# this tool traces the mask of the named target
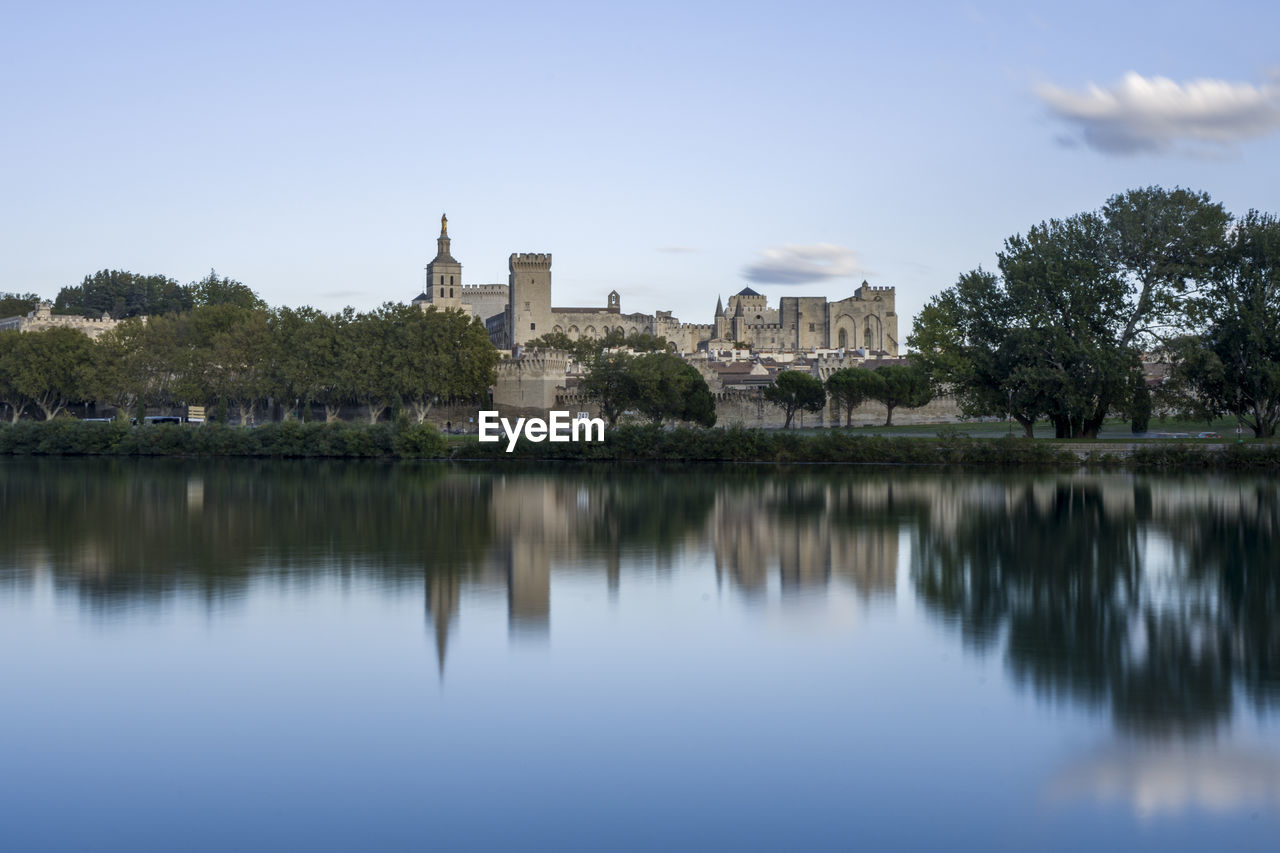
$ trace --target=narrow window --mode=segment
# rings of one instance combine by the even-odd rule
[[[454,276],[450,274],[449,279],[449,284],[452,285],[454,284]]]
[[[530,330],[532,331],[536,330],[536,324],[531,322],[530,326]]]
[[[443,286],[444,284],[444,277],[442,274],[440,277],[440,285]],[[443,291],[442,294],[443,296]]]

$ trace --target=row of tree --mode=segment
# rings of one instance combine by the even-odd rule
[[[970,415],[1008,414],[1030,435],[1037,420],[1050,420],[1058,437],[1095,438],[1106,416],[1128,414],[1142,427],[1153,405],[1142,364],[1160,360],[1169,365],[1169,378],[1159,390],[1154,404],[1192,416],[1239,416],[1260,437],[1273,436],[1280,413],[1280,224],[1273,216],[1252,212],[1237,220],[1204,193],[1148,187],[1113,196],[1101,209],[1044,222],[1006,240],[994,272],[976,268],[925,306],[908,341],[933,383],[952,389],[963,412]]]
[[[237,409],[242,423],[250,423],[266,400],[300,404],[305,417],[313,406],[323,406],[327,420],[336,419],[341,406],[366,405],[372,422],[393,405],[403,406],[421,423],[435,401],[481,400],[493,382],[498,355],[481,323],[458,312],[391,303],[364,314],[349,308],[331,315],[311,308],[270,310],[227,302],[199,306],[191,310],[126,321],[95,340],[69,328],[0,336],[0,398],[15,421],[30,408],[52,419],[71,402],[105,402],[129,412],[140,406],[170,407],[182,404],[211,404]]]
[[[784,371],[778,374],[773,384],[763,391],[765,398],[785,413],[784,429],[790,427],[795,414],[802,411],[817,412],[825,408],[829,399],[839,412],[844,412],[846,427],[851,425],[853,411],[867,401],[879,402],[887,408],[886,427],[891,425],[895,408],[915,408],[925,405],[933,399],[934,391],[932,384],[923,370],[912,364],[890,364],[876,367],[857,367],[843,368],[832,373],[825,383],[809,374],[798,371]]]

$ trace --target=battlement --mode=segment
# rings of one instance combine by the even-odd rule
[[[489,284],[463,285],[462,290],[464,295],[486,295],[505,296],[508,291],[509,285],[505,283]]]
[[[509,270],[549,269],[552,263],[552,253],[512,253],[509,258]]]
[[[554,374],[562,375],[567,372],[572,356],[566,351],[554,349],[523,349],[518,358],[505,359],[498,362],[496,369],[499,374],[536,373],[546,375]]]

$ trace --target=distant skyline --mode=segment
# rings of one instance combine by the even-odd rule
[[[196,8],[147,3],[17,5],[7,11],[0,37],[0,105],[7,130],[0,138],[0,289],[47,296],[103,268],[165,274],[185,283],[215,270],[250,285],[271,304],[366,308],[418,294],[444,211],[467,284],[506,282],[506,256],[522,251],[552,252],[555,304],[596,305],[617,288],[625,311],[672,310],[686,322],[709,322],[717,299],[749,285],[775,301],[783,295],[848,296],[861,281],[896,287],[903,339],[924,302],[974,266],[992,267],[1004,238],[1044,219],[1092,209],[1124,189],[1154,184],[1202,189],[1237,215],[1252,207],[1280,213],[1280,9],[1265,3],[1057,4],[646,3],[438,4],[241,3]]]

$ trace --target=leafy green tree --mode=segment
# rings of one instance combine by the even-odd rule
[[[966,414],[1011,413],[1030,432],[1036,417],[1049,416],[1059,437],[1096,437],[1106,415],[1138,405],[1132,390],[1141,350],[1177,334],[1185,324],[1184,305],[1189,293],[1203,284],[1214,263],[1230,216],[1204,194],[1151,187],[1113,196],[1100,211],[1042,223],[1008,239],[998,258],[1000,277],[978,270],[961,277],[957,285],[928,303],[909,341],[933,381],[954,391]]]
[[[635,395],[634,407],[656,423],[669,419],[693,422],[709,427],[714,425],[716,418],[714,400],[706,382],[698,370],[670,352],[650,352],[633,358],[629,363]]]
[[[601,415],[611,427],[615,426],[620,416],[632,406],[638,395],[635,376],[631,366],[635,357],[625,353],[610,353],[600,352],[592,359],[580,385],[585,394],[598,402]]]
[[[387,309],[395,330],[395,350],[392,356],[393,383],[396,393],[410,408],[417,422],[423,423],[435,401],[481,400],[496,379],[495,367],[499,357],[481,321],[458,310],[439,310],[433,305],[422,311],[417,306],[405,305]]]
[[[787,369],[777,375],[773,384],[764,389],[763,393],[766,400],[782,409],[785,415],[784,428],[790,428],[794,415],[799,411],[820,412],[827,402],[826,392],[821,381],[807,373]]]
[[[53,304],[55,313],[84,315],[97,317],[106,312],[117,319],[142,315],[151,316],[190,310],[193,306],[192,295],[189,289],[162,275],[143,275],[117,270],[103,270],[86,277],[79,285],[62,288]]]
[[[20,294],[11,292],[0,292],[0,318],[5,318],[25,315],[36,309],[40,301],[40,297],[33,293]]]
[[[6,360],[12,360],[12,381],[18,393],[40,409],[46,420],[51,420],[71,402],[85,399],[88,371],[93,359],[93,344],[87,336],[75,330],[63,328],[55,328],[37,332],[27,332],[16,335],[17,342],[6,355]]]
[[[858,367],[849,367],[835,371],[828,377],[825,386],[828,395],[836,405],[837,410],[845,413],[845,427],[851,426],[852,412],[869,399],[878,399],[875,394],[883,383],[882,377],[870,369]]]
[[[245,310],[265,310],[268,306],[252,289],[240,282],[226,277],[219,277],[212,268],[206,277],[187,286],[194,306],[232,305]]]
[[[917,366],[911,365],[894,364],[881,366],[873,371],[881,380],[880,385],[870,387],[870,396],[885,405],[887,410],[885,426],[891,426],[893,412],[898,407],[917,408],[930,402],[933,397],[933,388],[926,373]]]
[[[20,390],[18,377],[20,360],[24,360],[25,356],[19,352],[22,347],[22,335],[15,333],[0,333],[0,401],[8,407],[10,420],[16,423],[31,404],[31,399]]]
[[[1273,437],[1280,419],[1280,219],[1251,210],[1226,237],[1226,247],[1207,287],[1194,304],[1195,315],[1203,325],[1202,335],[1183,338],[1172,348],[1175,353],[1174,381],[1187,386],[1204,415],[1230,414],[1238,418],[1260,438]]]

